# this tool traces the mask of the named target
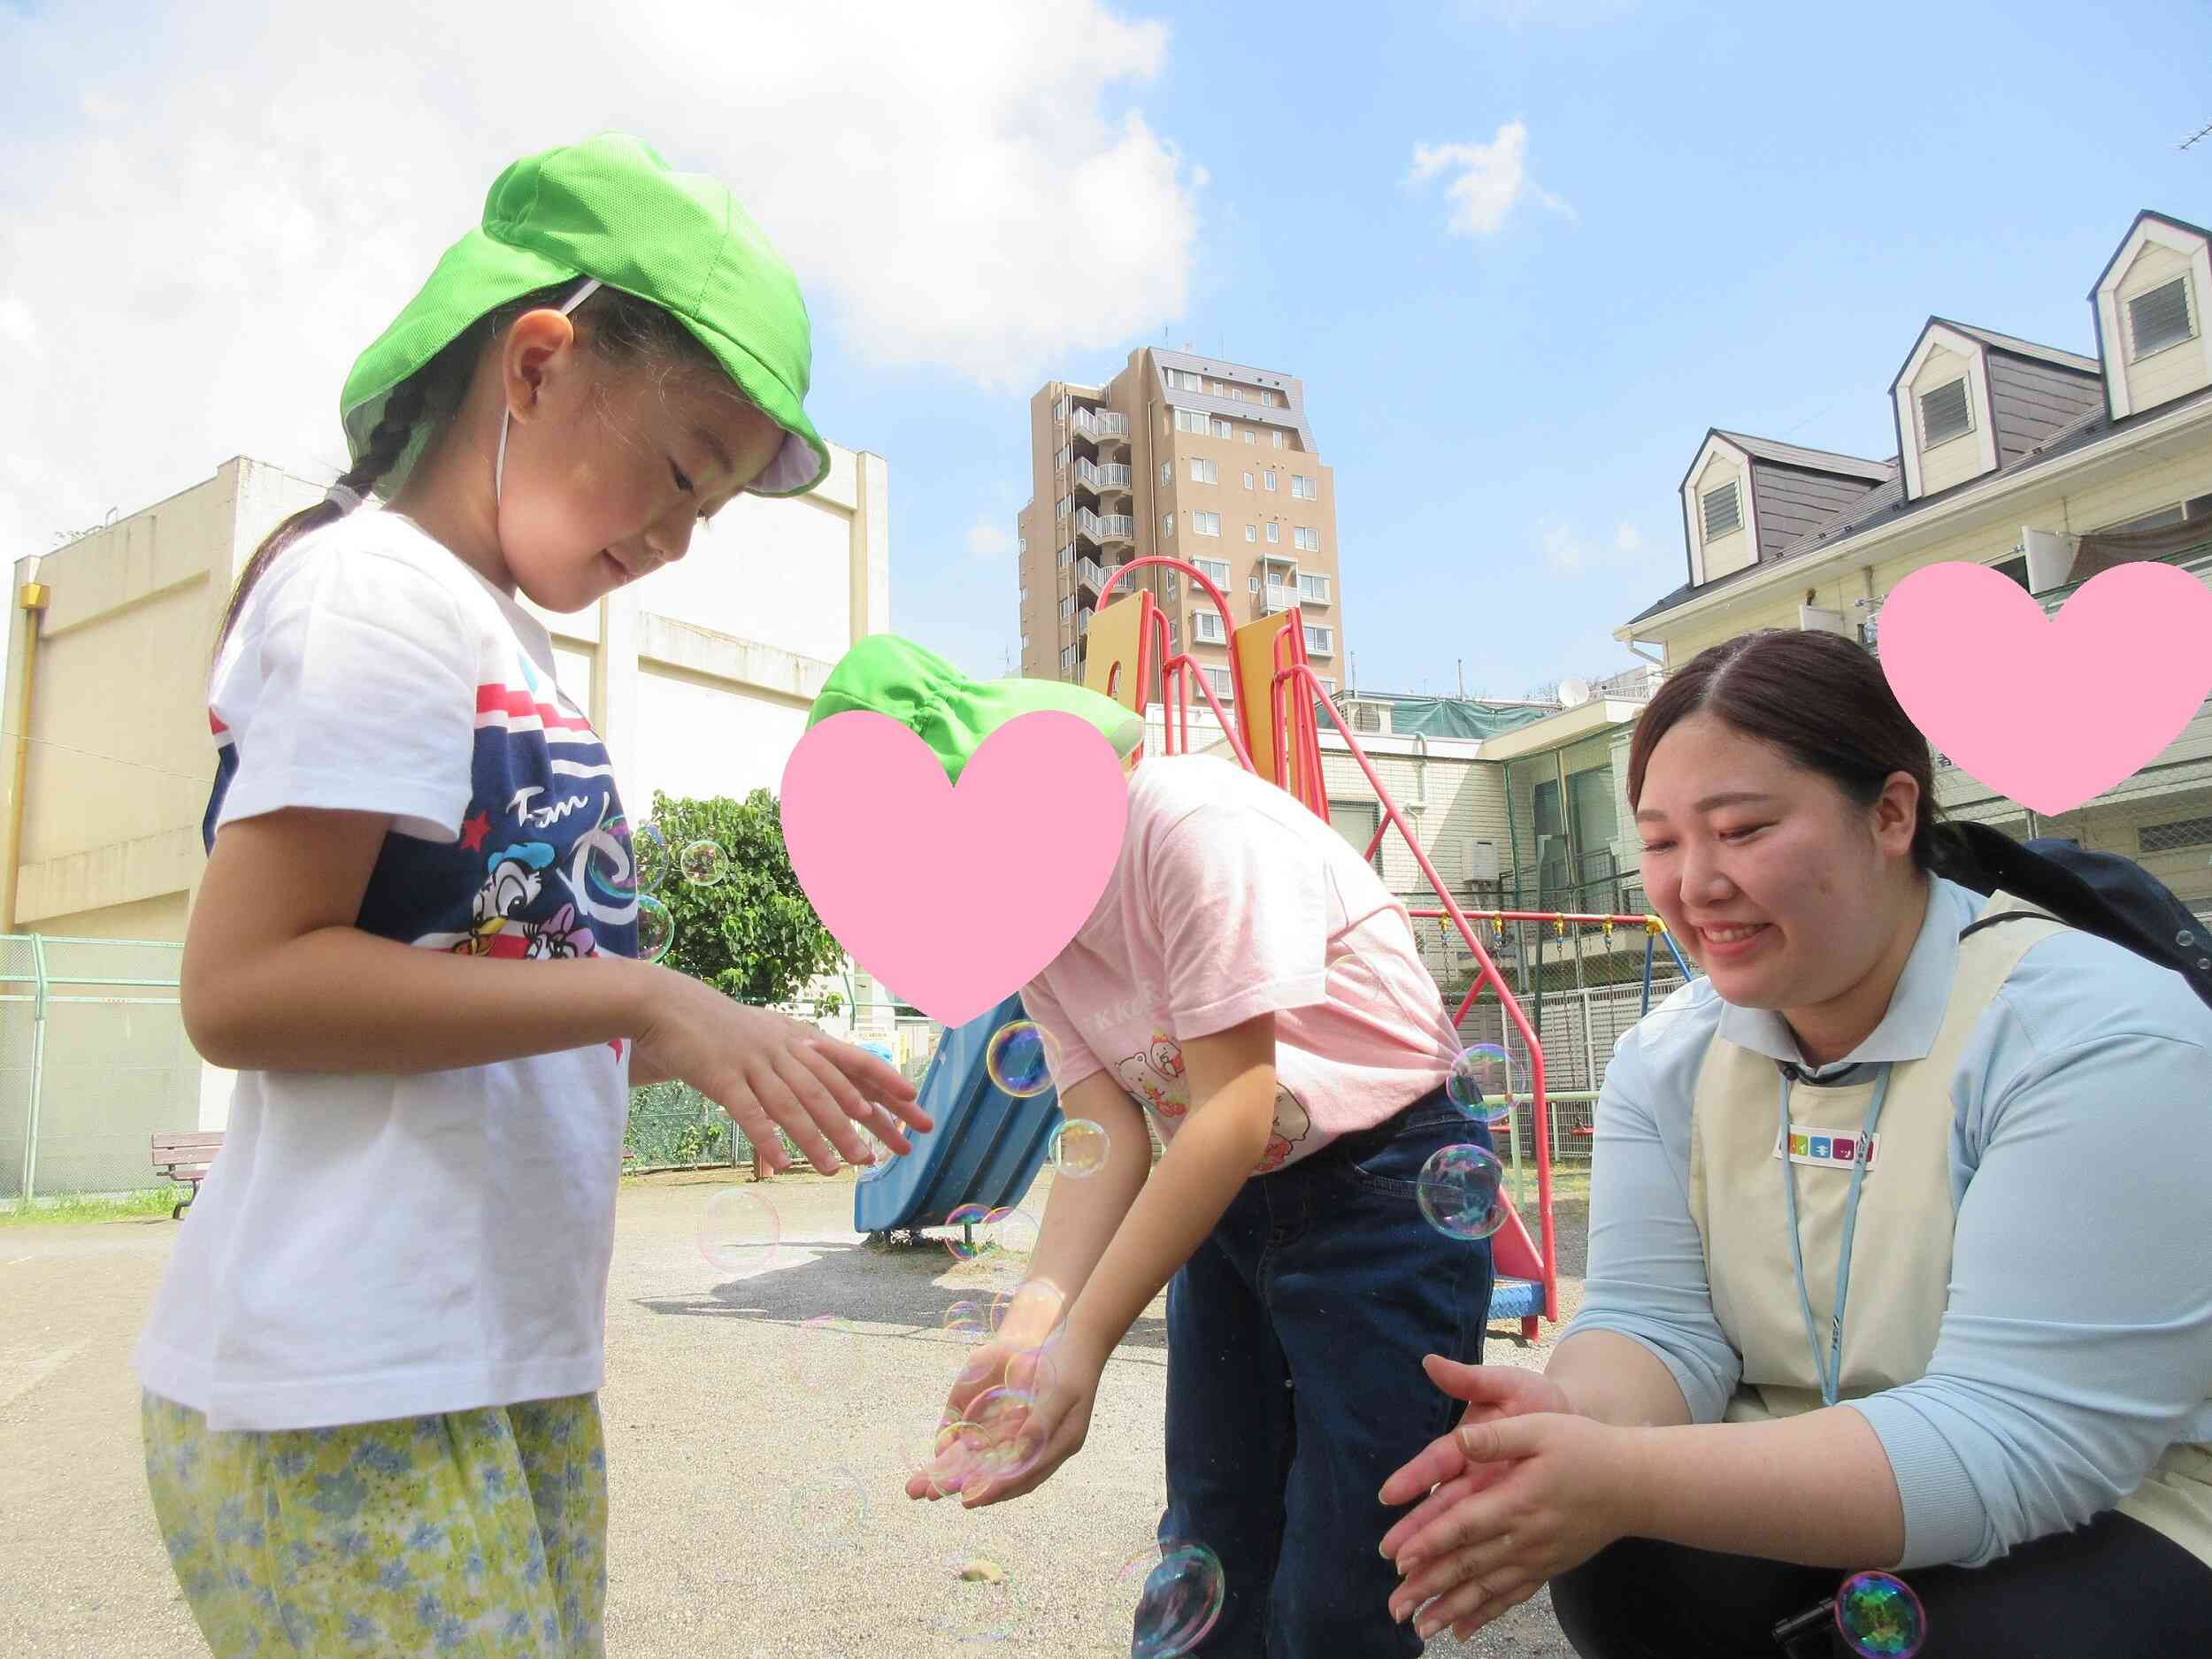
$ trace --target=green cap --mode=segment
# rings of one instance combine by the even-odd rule
[[[342,396],[342,417],[352,457],[358,461],[390,394],[480,318],[523,295],[586,276],[661,306],[678,318],[704,344],[746,396],[786,431],[787,440],[750,493],[787,496],[810,490],[829,471],[828,451],[803,410],[812,364],[809,318],[794,275],[757,225],[722,184],[704,175],[673,172],[649,145],[627,134],[607,134],[516,161],[500,174],[487,196],[481,224],[449,249],[419,294],[353,366]],[[375,488],[386,498],[396,493],[428,441],[425,432]]]
[[[810,713],[809,728],[835,714],[864,710],[890,717],[917,733],[939,759],[956,786],[964,765],[992,733],[1016,718],[1041,710],[1074,714],[1097,728],[1123,758],[1142,745],[1145,726],[1139,717],[1110,698],[1071,683],[1015,678],[979,681],[964,676],[946,659],[892,634],[866,635],[849,650],[829,675]]]

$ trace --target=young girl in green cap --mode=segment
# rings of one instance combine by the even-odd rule
[[[1282,788],[1211,756],[1146,759],[1131,775],[1125,835],[1114,869],[1088,919],[1022,995],[1029,1016],[1049,1038],[1062,1113],[1105,1130],[1104,1164],[1083,1179],[1056,1179],[1024,1289],[949,1393],[946,1421],[976,1423],[986,1453],[955,1436],[907,1487],[910,1496],[990,1503],[1029,1493],[1083,1447],[1107,1357],[1167,1284],[1166,1509],[1158,1537],[1206,1546],[1220,1561],[1225,1594],[1219,1619],[1194,1654],[1290,1659],[1418,1654],[1422,1640],[1389,1609],[1400,1577],[1379,1548],[1396,1513],[1379,1499],[1385,1479],[1451,1425],[1462,1408],[1423,1368],[1432,1355],[1449,1376],[1479,1359],[1494,1274],[1489,1240],[1446,1236],[1424,1219],[1416,1181],[1430,1156],[1453,1144],[1488,1145],[1487,1129],[1450,1102],[1444,1086],[1460,1044],[1438,987],[1420,962],[1408,911],[1354,847]],[[825,683],[811,719],[863,709],[902,721],[933,750],[953,780],[994,730],[1029,711],[1053,710],[1085,717],[1125,759],[1141,752],[1143,724],[1117,703],[1076,686],[1015,679],[976,682],[911,642],[879,634],[858,641]],[[980,1396],[1010,1380],[1029,1404]],[[1145,1630],[1134,1651],[1158,1653],[1161,1631]],[[1148,1116],[1167,1148],[1155,1168]]]
[[[798,495],[820,481],[828,456],[802,409],[811,363],[808,319],[792,275],[740,206],[711,179],[673,172],[642,142],[614,134],[517,161],[492,186],[483,216],[350,374],[341,410],[354,463],[323,503],[286,520],[256,552],[226,615],[210,695],[219,765],[204,828],[209,859],[185,949],[182,1011],[196,1048],[238,1075],[223,1149],[189,1212],[139,1350],[149,1486],[176,1573],[214,1655],[446,1652],[566,1659],[602,1653],[606,1478],[595,1396],[603,1378],[604,1298],[628,1089],[679,1077],[719,1102],[779,1165],[779,1125],[821,1171],[867,1159],[864,1129],[903,1149],[902,1124],[926,1127],[910,1086],[878,1058],[637,958],[638,886],[608,756],[582,710],[558,689],[548,634],[516,599],[570,613],[685,555],[695,527],[740,494]]]

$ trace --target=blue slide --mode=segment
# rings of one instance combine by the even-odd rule
[[[993,1209],[1017,1204],[1038,1175],[1062,1117],[1053,1088],[1026,1099],[1010,1095],[989,1079],[985,1061],[991,1038],[1005,1025],[1027,1018],[1018,993],[995,1009],[945,1033],[921,1082],[918,1100],[935,1125],[928,1133],[910,1133],[914,1152],[860,1173],[856,1187],[854,1229],[868,1235],[941,1226],[951,1211],[967,1203]]]

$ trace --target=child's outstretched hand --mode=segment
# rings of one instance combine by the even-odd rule
[[[947,1395],[934,1459],[910,1479],[905,1490],[910,1498],[933,1500],[956,1493],[967,1509],[1025,1495],[1040,1485],[1084,1445],[1104,1358],[1089,1353],[1056,1322],[1062,1294],[1050,1284],[1037,1280],[1023,1287],[995,1337],[972,1351]]]
[[[835,1173],[839,1157],[859,1165],[873,1162],[862,1130],[869,1129],[896,1154],[912,1150],[900,1125],[928,1130],[933,1121],[918,1105],[916,1087],[883,1060],[784,1014],[737,1002],[703,984],[672,972],[656,979],[651,1016],[638,1033],[633,1075],[680,1079],[721,1106],[777,1171],[791,1167],[774,1128],[785,1130],[818,1172]]]

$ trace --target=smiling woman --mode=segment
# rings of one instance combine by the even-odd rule
[[[1773,631],[1715,646],[1671,678],[1640,718],[1627,774],[1653,905],[1707,968],[1618,1044],[1596,1109],[1587,1295],[1540,1379],[1460,1379],[1468,1419],[1384,1487],[1386,1502],[1427,1498],[1384,1542],[1407,1576],[1393,1609],[1464,1633],[1549,1581],[1560,1624],[1584,1656],[1773,1652],[1772,1628],[1832,1594],[1848,1571],[1893,1568],[1919,1595],[1936,1652],[2212,1653],[2212,1230],[2204,1226],[2212,1141],[2200,1133],[2212,1014],[2172,970],[1993,892],[1985,897],[1942,875],[1928,749],[1867,653],[1828,634]]]

